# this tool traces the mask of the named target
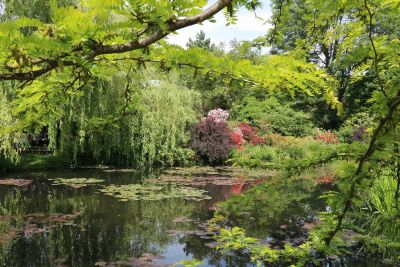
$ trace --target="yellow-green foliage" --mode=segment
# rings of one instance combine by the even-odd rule
[[[3,82],[4,83],[0,83],[0,152],[7,158],[16,159],[18,155],[15,147],[23,148],[26,144],[26,138],[24,133],[19,131],[14,131],[12,127],[16,120],[12,113],[13,112],[12,107],[10,104],[10,99],[8,95],[8,92],[11,86],[11,84]]]
[[[311,161],[315,159],[315,157],[321,156],[335,150],[335,145],[330,145],[317,141],[311,137],[299,138],[288,136],[290,137],[283,136],[276,134],[270,134],[266,136],[266,145],[247,145],[242,151],[238,150],[234,151],[231,161],[233,164],[245,167],[272,168],[282,168],[293,163],[307,160]]]
[[[98,81],[91,86],[86,88],[84,95],[72,98],[71,104],[65,106],[66,110],[62,112],[60,117],[54,116],[49,118],[51,145],[59,152],[66,155],[74,164],[96,162],[110,163],[120,165],[129,165],[142,166],[183,164],[191,155],[191,151],[185,148],[189,137],[187,132],[189,124],[196,120],[196,103],[199,96],[195,92],[176,85],[170,80],[166,80],[161,73],[147,71],[131,75],[127,80],[122,73],[115,75],[111,81]]]
[[[388,170],[385,170],[384,175],[376,179],[373,186],[368,190],[367,199],[367,206],[370,213],[366,218],[367,222],[364,224],[363,229],[367,235],[362,238],[364,243],[373,251],[382,252],[385,256],[390,257],[396,261],[398,260],[398,250],[400,247],[400,232],[399,207],[400,203],[399,199],[396,199],[397,180],[392,176]]]
[[[305,266],[305,264],[313,261],[311,250],[312,248],[311,243],[308,242],[296,247],[286,244],[283,249],[277,249],[271,248],[267,245],[263,245],[257,238],[247,237],[244,230],[238,227],[234,227],[231,229],[221,229],[220,233],[215,237],[220,244],[218,248],[225,252],[229,252],[233,251],[237,252],[248,251],[252,262],[260,266],[266,263],[272,264],[276,264],[284,266]]]
[[[158,163],[164,163],[172,166],[176,160],[185,161],[188,157],[192,155],[190,150],[184,149],[189,139],[187,132],[188,128],[188,124],[196,120],[195,105],[198,103],[199,95],[193,91],[186,89],[164,81],[162,81],[159,85],[149,88],[143,92],[143,103],[146,107],[143,113],[141,128],[139,130],[142,137],[142,141],[141,162]]]

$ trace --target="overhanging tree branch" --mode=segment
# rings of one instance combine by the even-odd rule
[[[342,229],[343,221],[353,202],[353,198],[355,197],[358,185],[360,185],[364,178],[365,178],[363,174],[364,167],[367,162],[373,154],[375,150],[378,139],[383,133],[385,128],[392,119],[395,112],[400,105],[400,91],[396,97],[389,104],[389,109],[385,117],[382,118],[378,126],[375,130],[372,137],[370,142],[368,148],[364,154],[360,157],[357,169],[354,175],[355,180],[353,181],[347,194],[345,197],[344,204],[342,211],[338,214],[337,218],[337,222],[335,228],[326,235],[325,242],[328,246],[336,234]]]
[[[46,62],[46,66],[42,67],[41,69],[28,71],[26,72],[16,72],[4,73],[0,73],[0,80],[10,80],[27,81],[31,81],[61,66],[68,66],[79,65],[79,64],[72,61],[65,61],[47,60]]]
[[[249,79],[243,78],[245,77],[240,77],[231,73],[226,72],[222,72],[210,69],[211,70],[209,70],[202,66],[196,65],[190,63],[178,62],[168,62],[164,60],[150,59],[139,57],[123,57],[121,58],[114,58],[109,60],[112,61],[135,61],[145,63],[150,63],[161,64],[159,65],[163,66],[166,64],[170,64],[175,65],[179,67],[187,67],[192,68],[196,70],[201,70],[221,76],[225,76],[232,80],[233,80],[249,84],[253,86],[262,86],[261,84]],[[99,58],[99,57],[94,59],[94,61],[100,61],[107,60],[109,59],[103,58]]]
[[[224,8],[231,4],[233,0],[218,0],[218,1],[202,12],[194,16],[183,19],[177,19],[175,20],[171,19],[165,22],[165,29],[161,29],[141,39],[128,42],[124,44],[107,45],[103,45],[99,43],[94,44],[84,58],[89,61],[93,61],[95,57],[100,55],[122,53],[145,48],[148,46],[157,42],[172,32],[187,27],[200,23],[215,15]],[[59,67],[75,65],[76,63],[69,61],[58,61],[54,59],[33,59],[32,61],[46,64],[41,69],[24,72],[18,72],[0,73],[0,80],[7,80],[30,81],[35,79]],[[83,48],[79,46],[72,52],[83,52]]]

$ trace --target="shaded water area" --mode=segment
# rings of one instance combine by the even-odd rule
[[[221,255],[214,248],[215,244],[207,232],[206,221],[212,217],[217,203],[234,195],[238,195],[257,184],[270,179],[271,173],[260,173],[248,179],[245,173],[238,173],[227,170],[208,171],[207,175],[191,175],[181,170],[170,172],[166,175],[148,174],[127,170],[88,169],[72,171],[2,175],[0,181],[0,266],[170,266],[184,259],[197,259],[203,262],[202,266],[251,266],[246,257],[237,255]],[[229,222],[245,228],[251,235],[278,243],[289,239],[293,242],[300,241],[304,238],[308,225],[311,225],[318,211],[325,209],[323,202],[317,198],[320,189],[316,187],[311,191],[301,186],[285,187],[271,189],[271,195],[267,196],[272,202],[259,201],[246,206],[251,208],[240,210],[240,206],[232,205],[233,209],[228,216]],[[368,266],[354,263],[347,266]],[[179,189],[169,184],[180,184]],[[117,191],[127,187],[129,191]],[[189,188],[200,189],[195,192]],[[250,195],[247,200],[253,201]]]

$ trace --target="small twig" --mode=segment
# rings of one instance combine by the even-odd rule
[[[367,0],[364,0],[365,7],[369,15],[369,23],[368,21],[369,26],[368,29],[369,27],[368,37],[370,41],[374,54],[374,65],[376,73],[376,76],[378,80],[381,91],[387,96],[385,89],[385,87],[381,78],[380,73],[378,61],[379,57],[373,38],[373,15],[374,15],[371,11],[368,5]]]

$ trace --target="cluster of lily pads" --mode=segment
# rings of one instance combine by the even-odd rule
[[[121,201],[136,200],[159,200],[171,198],[180,198],[182,199],[199,201],[212,198],[205,194],[208,191],[197,189],[192,187],[178,186],[162,186],[151,184],[129,184],[127,185],[112,185],[106,186],[98,191],[107,195],[112,196],[117,198]]]
[[[245,181],[250,182],[261,176],[269,176],[272,174],[262,173],[251,173],[243,172],[243,170],[231,167],[226,168],[196,167],[191,168],[176,168],[165,171],[165,174],[160,176],[156,179],[148,179],[146,184],[109,185],[102,185],[104,180],[93,178],[60,178],[52,179],[53,185],[64,185],[78,189],[84,187],[96,185],[101,185],[101,187],[99,191],[104,194],[114,197],[121,201],[136,200],[160,200],[170,198],[178,198],[198,201],[212,198],[207,195],[207,191],[189,186],[201,187],[207,184],[222,185],[236,185],[239,179],[242,184]],[[11,179],[0,180],[0,184],[9,185],[15,185],[19,186],[28,185],[33,180]],[[120,170],[127,173],[134,170]],[[117,170],[109,170],[112,171],[119,171]]]
[[[234,178],[239,176],[243,176],[248,180],[263,178],[265,179],[277,176],[277,171],[273,170],[264,170],[248,169],[239,167],[229,166],[220,167],[200,166],[195,166],[191,167],[180,167],[172,168],[163,171],[166,176],[172,176],[195,177],[219,177]]]
[[[74,188],[78,188],[85,187],[90,185],[99,184],[103,182],[104,182],[104,180],[92,178],[55,178],[57,179],[52,179],[54,185],[66,185]]]
[[[0,185],[4,185],[15,186],[21,187],[26,186],[31,184],[33,180],[21,179],[17,179],[11,178],[13,179],[1,179],[0,181]]]
[[[116,185],[109,185],[103,186],[98,190],[106,195],[112,196],[121,201],[136,200],[160,200],[170,198],[178,198],[198,201],[211,198],[207,195],[206,196],[207,191],[185,186],[170,185],[157,185],[150,183],[146,184],[138,184]],[[92,178],[58,178],[53,180],[53,185],[64,185],[72,187],[76,189],[91,185],[97,185],[103,183],[104,180]]]

